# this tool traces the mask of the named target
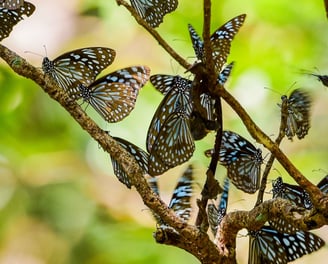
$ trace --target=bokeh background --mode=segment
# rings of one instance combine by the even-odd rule
[[[144,206],[134,189],[130,190],[118,182],[113,173],[110,158],[89,135],[85,133],[63,109],[31,81],[16,75],[0,60],[0,263],[50,264],[65,263],[106,264],[141,263],[165,264],[170,263],[199,263],[194,257],[179,249],[156,244],[152,236],[156,225],[148,209]],[[278,103],[282,94],[289,94],[292,89],[301,87],[306,89],[313,95],[312,126],[307,137],[303,140],[283,141],[281,147],[302,172],[315,183],[327,174],[328,145],[327,134],[328,127],[327,116],[328,93],[326,88],[314,78],[300,74],[301,68],[323,74],[328,73],[327,49],[328,45],[328,25],[322,0],[307,1],[259,0],[247,1],[227,0],[213,2],[212,31],[236,15],[246,13],[248,18],[233,42],[229,61],[235,61],[236,65],[226,87],[242,104],[261,128],[274,139],[277,134],[280,119]],[[153,73],[176,74],[190,77],[134,20],[125,8],[117,6],[115,0],[76,0],[68,1],[30,0],[36,7],[35,13],[14,27],[12,34],[1,42],[37,66],[41,66],[42,58],[47,55],[52,59],[69,50],[90,46],[109,46],[117,51],[116,60],[103,74],[128,66],[142,64],[150,66]],[[116,124],[107,124],[89,107],[85,110],[104,130],[109,130],[111,135],[125,138],[145,149],[146,132],[153,114],[162,96],[148,83],[140,93],[135,109],[125,120]],[[175,12],[166,16],[158,31],[173,48],[191,62],[195,60],[187,29],[187,23],[191,23],[200,34],[202,26],[202,1],[179,0],[179,7]],[[208,161],[202,153],[213,144],[214,134],[210,134],[204,140],[196,143],[196,151],[191,161],[195,168],[195,198],[199,197]],[[160,189],[163,199],[168,202],[178,178],[188,164],[184,164],[166,173],[160,179]],[[247,195],[231,187],[228,210],[252,209],[257,195]],[[238,117],[228,106],[224,104],[224,119],[225,129],[234,130],[247,138],[267,154],[264,148],[251,139]],[[247,263],[248,245],[247,231],[242,229],[237,239],[237,254],[239,263]],[[294,263],[325,263],[328,256],[328,249],[326,245],[319,252],[302,258]],[[266,197],[270,198],[271,180],[281,175],[289,183],[294,182],[276,162],[270,176]],[[314,231],[328,241],[328,227]],[[225,174],[224,168],[220,167],[216,176],[221,182]]]

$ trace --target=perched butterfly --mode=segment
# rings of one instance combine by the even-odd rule
[[[270,264],[285,264],[294,260],[318,250],[326,244],[321,238],[310,232],[298,231],[294,234],[289,234],[281,233],[269,226],[263,226],[259,231],[250,231],[250,241],[248,263],[251,264],[264,264],[262,263]]]
[[[214,131],[218,129],[220,125],[218,120],[218,116],[222,114],[217,112],[215,104],[215,101],[208,93],[204,92],[199,94],[199,104],[204,110],[206,114],[204,115],[198,108],[194,107],[193,111],[190,117],[190,126],[191,130],[194,140],[199,140],[205,137],[210,131]],[[228,78],[233,67],[234,63],[232,62],[225,67],[218,75],[217,81],[220,85],[224,85]]]
[[[82,97],[84,101],[91,105],[105,120],[112,123],[120,121],[126,117],[134,108],[137,96],[139,91],[148,80],[150,72],[149,68],[145,66],[134,66],[122,69],[104,76],[87,86],[80,84],[78,86],[79,92],[72,94],[73,98],[77,98]]]
[[[259,185],[261,165],[263,161],[262,155],[262,151],[260,149],[256,149],[250,142],[236,133],[229,131],[223,131],[221,146],[219,156],[220,163],[227,168],[227,176],[237,188],[242,190],[248,193],[254,193],[259,189]]]
[[[23,6],[24,4],[24,0],[0,0],[0,8],[5,8],[10,10],[14,10],[19,8]]]
[[[223,191],[221,195],[220,201],[217,208],[214,204],[208,204],[208,209],[207,207],[208,213],[208,219],[211,230],[215,238],[218,230],[218,228],[223,218],[226,214],[228,200],[229,184],[229,179],[225,178],[224,184]]]
[[[118,137],[114,137],[115,140],[127,151],[134,157],[136,161],[143,171],[144,174],[148,173],[148,164],[149,154],[144,151],[140,148],[124,139]],[[111,159],[114,172],[118,179],[129,188],[131,188],[131,184],[128,176],[121,165],[111,156]]]
[[[215,71],[220,72],[224,63],[226,63],[227,58],[230,52],[231,43],[234,37],[240,28],[243,24],[247,15],[243,14],[232,19],[226,23],[218,29],[212,34],[210,38],[212,49],[212,55],[215,66]],[[188,27],[192,43],[197,59],[205,64],[206,64],[204,53],[204,45],[203,41],[192,26],[189,23]]]
[[[187,116],[191,114],[192,108],[192,104],[190,92],[191,88],[191,83],[190,81],[179,76],[163,75],[154,75],[149,78],[151,82],[155,88],[161,92],[165,96],[158,107],[154,115],[148,130],[147,137],[147,148],[148,152],[151,152],[152,147],[160,131],[163,124],[167,118],[170,114],[176,111],[177,107],[181,107],[185,108]]]
[[[9,8],[12,6],[10,1],[3,2],[5,3],[0,4],[0,41],[9,36],[10,32],[11,32],[13,27],[20,21],[23,20],[23,15],[28,16],[28,17],[32,15],[35,10],[35,6],[32,4],[28,2],[24,2],[24,5],[19,6],[17,9],[10,10],[13,8]]]
[[[301,89],[295,89],[287,99],[286,95],[282,96],[281,98],[283,102],[287,102],[287,122],[285,132],[286,135],[289,140],[292,140],[295,135],[300,139],[304,138],[307,134],[310,127],[310,115],[311,99],[308,93]]]
[[[192,136],[190,130],[189,121],[189,117],[184,108],[178,107],[175,112],[169,114],[162,125],[153,145],[152,144],[149,160],[149,174],[153,176],[162,174],[169,169],[181,164],[185,162],[190,159],[193,154],[195,147]]]
[[[313,205],[311,201],[310,196],[303,188],[297,185],[293,185],[283,182],[281,176],[272,182],[273,190],[272,188],[273,198],[278,197],[289,200],[299,207],[303,207],[306,209],[312,209]],[[292,234],[299,230],[291,223],[286,222],[284,218],[274,218],[269,221],[270,225],[276,229],[280,232]],[[328,174],[316,186],[324,193],[328,193]]]
[[[191,204],[190,200],[193,192],[192,188],[193,180],[193,168],[190,164],[186,170],[185,170],[183,174],[179,179],[174,191],[168,207],[174,211],[178,217],[185,221],[189,220],[191,212]],[[153,177],[148,180],[149,185],[156,194],[159,195],[159,192],[157,182],[157,177]],[[156,214],[154,212],[154,216],[156,221],[160,226],[162,228],[166,226],[165,222]]]
[[[136,10],[140,17],[142,17],[150,26],[154,28],[158,26],[163,22],[163,17],[167,14],[174,11],[177,8],[178,4],[178,0],[130,0],[131,4],[135,10]]]
[[[98,74],[112,63],[115,57],[116,53],[113,49],[102,47],[89,47],[71,51],[63,54],[52,61],[47,57],[43,58],[42,67],[43,71],[54,79],[58,84],[62,88],[70,94],[74,93],[75,95],[79,92],[78,85],[81,84],[88,87],[96,78]]]

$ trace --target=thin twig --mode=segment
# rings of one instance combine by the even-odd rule
[[[275,156],[271,153],[262,176],[261,183],[257,199],[256,206],[263,202],[263,197],[267,182],[267,178],[272,166],[275,159]],[[283,100],[280,106],[281,108],[281,117],[280,124],[279,133],[276,139],[275,140],[276,145],[279,146],[281,142],[285,135],[285,130],[287,122],[287,110],[288,112],[287,105],[287,100]]]

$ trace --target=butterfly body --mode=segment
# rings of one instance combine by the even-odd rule
[[[80,89],[79,85],[89,86],[96,78],[98,74],[112,63],[115,57],[116,53],[113,49],[102,47],[88,47],[67,52],[52,60],[45,56],[42,63],[42,68],[45,74],[50,76],[56,83],[70,95],[73,95],[73,99],[79,99],[78,94]]]
[[[281,99],[287,103],[287,122],[285,132],[286,135],[289,140],[292,140],[295,135],[300,139],[304,138],[308,133],[310,126],[310,117],[311,99],[308,93],[301,89],[295,89],[288,98],[285,94]]]
[[[112,123],[120,121],[123,119],[133,110],[139,91],[147,81],[149,77],[150,69],[145,66],[133,66],[128,68],[122,69],[104,76],[87,86],[80,84],[78,86],[78,93],[73,94],[74,98],[82,98],[84,102],[86,102],[92,106],[105,120]]]

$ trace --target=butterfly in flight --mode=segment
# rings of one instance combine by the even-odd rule
[[[294,185],[286,183],[284,183],[281,177],[279,177],[272,182],[272,187],[273,199],[278,197],[289,200],[297,206],[302,207],[306,209],[312,209],[313,205],[309,194],[303,188],[298,185]],[[293,225],[284,219],[280,218],[274,218],[269,221],[270,225],[276,229],[280,232],[292,234],[299,230]],[[328,175],[327,175],[316,185],[324,194],[328,194]]]
[[[195,147],[193,139],[190,131],[189,118],[187,113],[184,108],[178,107],[175,112],[169,114],[165,121],[162,125],[160,130],[151,148],[149,160],[149,174],[153,176],[159,175],[163,173],[169,169],[177,166],[189,160],[193,154]]]
[[[23,15],[27,16],[28,17],[32,15],[35,10],[35,6],[31,3],[27,2],[24,2],[24,5],[18,6],[17,9],[11,9],[13,3],[9,1],[5,1],[4,3],[0,4],[0,41],[9,36],[9,35],[13,28],[19,21],[23,20]]]
[[[308,133],[310,126],[310,117],[311,99],[308,93],[301,89],[294,89],[290,95],[288,99],[286,95],[281,97],[283,103],[287,103],[287,113],[283,113],[287,115],[287,122],[285,132],[286,135],[289,140],[292,140],[295,135],[300,139],[304,138]]]
[[[0,8],[5,8],[10,10],[14,10],[19,8],[24,5],[24,0],[0,0]]]
[[[263,161],[261,149],[257,149],[247,140],[241,136],[234,132],[230,131],[223,131],[221,146],[219,154],[219,160],[221,164],[227,168],[227,176],[237,188],[242,190],[247,193],[252,193],[256,192],[259,188],[259,181],[260,177],[261,165]]]
[[[221,195],[220,201],[217,208],[214,204],[208,204],[208,209],[207,207],[208,213],[208,219],[211,230],[215,238],[220,224],[223,218],[226,214],[228,201],[228,196],[230,183],[229,178],[226,177],[224,181],[223,191]]]
[[[248,263],[251,264],[286,264],[289,262],[318,250],[325,245],[324,240],[310,232],[302,231],[298,231],[294,234],[281,233],[269,226],[263,226],[259,231],[250,231],[250,239]]]
[[[320,81],[323,85],[328,87],[328,75],[324,75],[316,74],[316,73],[304,70],[303,69],[302,73],[308,75],[308,76],[312,76],[316,77],[318,81]]]
[[[78,92],[72,94],[72,98],[82,98],[84,102],[86,102],[92,106],[106,121],[112,123],[120,121],[126,117],[134,108],[139,91],[145,84],[149,80],[150,70],[147,66],[133,66],[127,68],[121,69],[106,75],[98,79],[87,87],[82,84],[78,84]]]
[[[149,154],[140,148],[128,141],[124,139],[117,137],[113,137],[123,148],[133,156],[138,164],[141,168],[144,174],[148,174],[148,164]],[[129,177],[117,160],[112,157],[112,154],[111,156],[112,165],[113,167],[114,173],[119,180],[121,182],[127,186],[129,188],[131,188],[131,183]]]
[[[150,77],[150,80],[154,87],[164,95],[164,97],[157,109],[153,117],[148,130],[147,134],[147,138],[146,142],[148,152],[151,152],[152,147],[160,131],[162,126],[167,118],[170,114],[175,112],[178,107],[184,107],[187,115],[190,115],[192,108],[192,104],[190,90],[191,92],[191,81],[188,80],[179,76],[164,75],[158,74]]]
[[[132,7],[136,10],[140,17],[142,17],[150,26],[154,28],[159,26],[163,21],[163,17],[167,14],[174,11],[177,8],[178,4],[178,0],[130,0]]]
[[[215,66],[215,72],[219,73],[226,62],[228,56],[230,52],[231,43],[234,37],[244,22],[247,15],[243,14],[233,18],[227,22],[219,28],[210,36],[210,40],[212,49],[212,56]],[[193,27],[189,23],[188,27],[193,47],[198,61],[202,62],[202,63],[206,64],[206,61],[204,51],[204,43],[203,41]]]
[[[191,207],[191,199],[193,192],[193,168],[190,164],[179,179],[174,191],[171,199],[169,203],[168,207],[174,211],[178,217],[187,222],[190,217],[192,208]],[[159,191],[157,181],[157,177],[151,177],[148,181],[149,185],[156,194],[159,195]],[[157,223],[161,228],[165,228],[166,224],[157,214],[153,213],[155,219]]]
[[[103,47],[86,47],[88,48],[77,49],[63,54],[51,61],[48,57],[43,58],[42,67],[45,74],[49,75],[56,83],[70,95],[74,94],[75,98],[79,92],[79,84],[87,86],[94,82],[98,74],[112,63],[116,54],[115,50]]]

